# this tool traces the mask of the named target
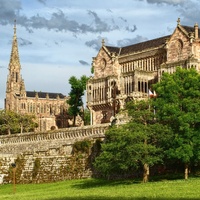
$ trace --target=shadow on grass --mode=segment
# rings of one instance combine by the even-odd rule
[[[95,179],[86,179],[83,181],[79,183],[76,183],[72,185],[72,188],[81,189],[95,188],[102,187],[111,187],[119,185],[124,185],[141,184],[142,182],[142,178],[139,179],[139,178],[132,180],[134,179],[124,180],[110,180],[94,178]],[[149,183],[150,182],[158,182],[174,180],[184,180],[184,178],[182,174],[172,174],[172,175],[167,174],[165,175],[160,176],[156,176],[150,177]],[[200,176],[196,176],[192,175],[194,176],[190,176],[190,178],[195,178]]]
[[[112,181],[101,179],[88,179],[90,180],[86,180],[80,183],[73,184],[72,187],[78,189],[84,189],[93,188],[102,187],[106,187],[110,186],[111,187],[119,185],[123,185],[140,184],[141,182],[142,181],[130,180],[121,180],[113,181],[112,179]]]
[[[166,198],[164,197],[160,198],[158,197],[159,198],[154,197],[156,198],[142,197],[129,197],[131,198],[127,197],[107,197],[95,196],[79,197],[69,197],[71,196],[68,197],[47,199],[45,200],[199,200],[199,198]]]

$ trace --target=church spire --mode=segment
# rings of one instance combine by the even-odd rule
[[[20,69],[21,68],[20,63],[19,55],[18,50],[17,33],[16,35],[16,19],[14,22],[14,32],[12,44],[11,56],[10,57],[9,69],[12,70],[10,69],[14,66]]]
[[[21,68],[18,50],[18,46],[16,30],[16,22],[15,20],[14,27],[14,33],[13,37],[11,53],[10,57],[9,68],[9,72],[7,80],[6,92],[5,109],[11,110],[15,110],[16,105],[15,104],[16,102],[15,97],[16,95],[19,96],[23,95],[25,91],[25,87],[24,82],[21,76]]]

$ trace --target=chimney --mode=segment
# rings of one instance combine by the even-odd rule
[[[196,22],[194,26],[195,31],[195,35],[194,33],[195,36],[195,39],[198,39],[198,24]]]

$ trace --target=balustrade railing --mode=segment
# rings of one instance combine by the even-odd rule
[[[34,142],[50,140],[74,139],[92,137],[104,137],[105,132],[109,125],[109,123],[106,124],[94,125],[91,126],[77,127],[63,129],[53,130],[55,131],[39,132],[23,133],[19,134],[7,135],[0,136],[0,146],[8,144],[21,143],[30,142]]]

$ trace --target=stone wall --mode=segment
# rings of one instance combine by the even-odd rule
[[[104,138],[104,134],[109,125],[110,124],[101,124],[103,125],[88,126],[73,128],[61,129],[53,131],[37,133],[26,133],[7,136],[0,136],[0,184],[12,182],[12,171],[11,163],[17,163],[16,172],[17,183],[32,183],[49,182],[69,179],[91,177],[93,173],[92,170],[92,163],[96,154],[98,153],[98,149],[96,147],[96,143]],[[79,142],[82,146],[81,142],[86,146],[82,149],[74,151],[74,144]]]

